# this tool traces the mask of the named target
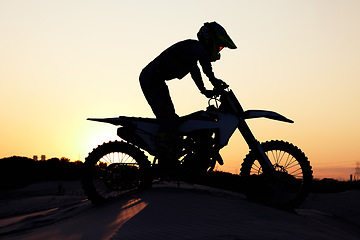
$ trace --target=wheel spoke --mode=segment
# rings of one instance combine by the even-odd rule
[[[288,174],[295,176],[302,176],[303,175],[302,172],[301,168],[297,168],[299,169],[296,169],[290,173]],[[300,173],[298,172],[301,171]]]
[[[289,161],[291,161],[292,158],[293,160],[293,156],[291,156],[291,155],[287,153],[286,161],[285,162],[284,166],[286,169],[287,165],[288,167]],[[285,152],[284,153],[285,155]]]
[[[262,168],[258,161],[255,161],[251,168],[251,172],[252,174],[256,174],[258,175],[262,173]]]
[[[300,164],[294,161],[293,162],[285,167],[286,169],[290,169],[297,166],[300,166],[301,169],[301,167]]]
[[[294,164],[298,164],[297,160],[293,156],[289,155],[289,161],[287,162],[288,163],[283,166],[286,167],[290,166]]]

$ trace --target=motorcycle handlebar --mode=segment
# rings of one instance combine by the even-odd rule
[[[224,92],[229,86],[229,85],[224,82],[221,82],[223,83],[217,86],[214,86],[213,90],[212,90],[214,94],[214,97],[218,97],[222,95]]]

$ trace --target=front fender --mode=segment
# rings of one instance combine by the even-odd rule
[[[272,111],[262,110],[248,110],[244,112],[244,119],[258,118],[263,117],[270,119],[286,122],[290,123],[294,123],[295,122],[277,113]]]

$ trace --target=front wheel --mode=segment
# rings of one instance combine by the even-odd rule
[[[240,175],[244,178],[246,186],[246,192],[249,198],[265,201],[269,203],[276,204],[286,205],[290,207],[295,207],[304,201],[307,196],[313,177],[313,171],[307,158],[303,152],[298,148],[290,143],[282,141],[269,141],[261,144],[261,145],[276,171],[274,175],[270,176],[265,175],[262,167],[258,159],[255,151],[251,151],[245,158],[240,171]]]
[[[136,147],[125,142],[120,142],[116,141],[105,143],[95,148],[88,156],[84,164],[82,183],[83,188],[85,193],[92,202],[96,204],[102,203],[106,200],[116,197],[133,190],[136,190],[142,187],[151,185],[151,179],[149,174],[150,164],[143,152]]]

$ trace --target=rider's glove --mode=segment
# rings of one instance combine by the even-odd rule
[[[203,94],[208,98],[212,98],[214,96],[214,92],[211,90],[207,90],[205,89],[200,92]]]
[[[215,78],[211,79],[210,80],[210,81],[215,88],[222,89],[226,89],[228,86],[225,82],[219,79]]]

